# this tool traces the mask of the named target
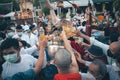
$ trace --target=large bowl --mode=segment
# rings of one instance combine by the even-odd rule
[[[64,46],[54,45],[49,45],[48,48],[48,52],[50,56],[54,56],[54,54],[59,50],[57,49],[64,48]]]

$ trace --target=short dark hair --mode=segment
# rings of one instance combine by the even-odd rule
[[[6,38],[6,37],[5,33],[1,32],[0,33],[0,37],[4,39]]]
[[[36,25],[31,25],[29,29],[31,30],[36,27],[34,26]]]
[[[118,32],[112,32],[110,35],[110,41],[113,42],[118,41],[118,37],[120,36]]]
[[[17,39],[11,38],[7,38],[6,40],[2,42],[1,46],[1,50],[4,50],[12,47],[17,50],[19,50],[19,43]]]
[[[22,43],[23,47],[29,47],[27,48],[31,47],[30,44],[23,40],[19,41]]]
[[[15,28],[19,30],[23,28],[21,27],[23,26],[19,25]]]
[[[85,26],[86,25],[86,21],[83,21],[82,24],[82,26]]]
[[[57,67],[55,65],[51,64],[49,65],[48,65],[40,71],[40,79],[43,80],[53,80],[56,73],[57,75],[58,72]]]
[[[107,72],[107,68],[105,64],[100,60],[99,59],[95,59],[92,63],[98,65],[99,67],[99,71],[100,75],[105,76]]]

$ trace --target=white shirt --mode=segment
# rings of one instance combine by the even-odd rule
[[[82,80],[96,80],[94,76],[88,72],[87,73],[83,73],[79,72],[81,75],[82,76]]]
[[[109,74],[110,78],[110,80],[120,80],[120,76],[118,72],[119,71],[116,71],[114,66],[110,65],[107,65],[107,70]]]
[[[2,74],[2,78],[5,79],[7,77],[13,76],[15,74],[19,72],[23,72],[34,67],[37,61],[37,59],[30,55],[26,54],[25,55],[21,55],[21,61],[18,63],[14,63],[6,62],[2,65],[3,69]]]
[[[29,29],[29,25],[24,25],[21,27],[25,30],[24,31]]]
[[[120,80],[120,76],[119,75],[117,71],[118,71],[120,70],[115,71],[117,70],[115,68],[117,67],[110,65],[106,65],[107,69],[107,71],[109,74],[110,80]],[[88,66],[93,62],[86,61],[86,64],[84,65]],[[85,77],[87,75],[82,76]],[[84,78],[84,80],[85,80],[85,79]]]
[[[32,46],[36,44],[38,41],[38,37],[32,33],[30,33],[30,37],[28,34],[23,35],[21,38],[23,40],[24,40]]]
[[[33,55],[31,54],[37,50],[37,47],[35,45],[29,48],[26,48],[26,49],[22,47],[20,51],[20,54],[28,54]]]
[[[21,47],[20,54],[22,55],[26,54],[33,55],[33,53],[36,52],[38,53],[34,54],[34,55],[39,56],[39,52],[36,46],[35,45],[31,47],[26,49],[22,48]],[[44,68],[45,67],[47,63],[47,59],[45,51],[44,50],[45,55],[44,53],[44,59],[42,68]]]
[[[91,45],[94,45],[99,47],[102,48],[103,52],[107,57],[107,60],[108,60],[109,64],[112,64],[112,58],[111,58],[108,56],[107,55],[107,50],[109,49],[109,45],[103,43],[99,41],[92,37],[90,37],[90,41]]]
[[[90,37],[90,42],[91,44],[99,47],[102,48],[104,54],[107,55],[107,50],[109,49],[109,45],[103,43],[99,41],[92,37]]]
[[[78,29],[82,30],[81,29],[85,32],[86,30],[86,26],[80,26],[76,29],[80,30]]]
[[[116,62],[112,64],[114,70],[116,71],[120,71],[120,67],[117,66]]]

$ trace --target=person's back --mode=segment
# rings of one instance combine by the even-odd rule
[[[70,53],[70,52],[65,49],[59,49],[55,55],[55,63],[57,66],[58,72],[59,73],[55,75],[54,80],[81,80],[81,76],[77,71],[73,65],[71,64],[72,62],[71,56],[72,57]]]
[[[66,49],[62,48],[64,49],[58,49],[56,53],[55,51],[54,62],[55,66],[56,65],[58,72],[59,73],[54,76],[54,80],[81,80],[82,79],[80,73],[79,75],[79,70],[77,62],[72,48],[68,40],[67,39],[66,35],[64,31],[62,31],[61,36],[64,42],[64,45]]]

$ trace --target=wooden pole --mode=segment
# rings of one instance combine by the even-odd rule
[[[89,0],[88,5],[90,12],[88,15],[89,15],[89,17],[87,21],[86,28],[86,35],[91,36],[91,32],[92,28],[91,29],[92,25],[91,27],[92,21],[92,16],[91,9],[91,5],[90,0]]]

